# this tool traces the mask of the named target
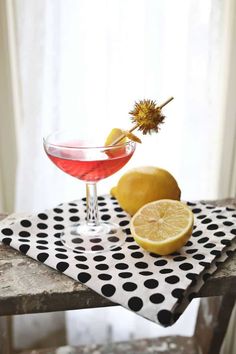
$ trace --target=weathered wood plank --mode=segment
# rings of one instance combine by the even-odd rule
[[[104,298],[99,295],[85,286],[50,268],[23,255],[7,246],[1,245],[0,248],[0,315],[60,311],[74,309],[99,307],[115,305],[115,304]],[[227,293],[236,294],[235,284],[236,278],[236,253],[224,263],[206,283],[199,293],[199,296],[210,296],[223,295]],[[211,202],[212,204],[221,205],[234,205],[236,208],[236,199],[226,199],[228,200]]]
[[[97,345],[85,346],[78,348],[69,346],[65,347],[50,349],[35,350],[31,351],[22,352],[21,354],[77,354],[125,354],[123,353],[130,354],[155,354],[159,353],[166,354],[198,354],[199,352],[193,338],[176,336],[177,337],[164,337],[157,339],[149,339],[117,343],[111,343],[105,346],[101,345]]]

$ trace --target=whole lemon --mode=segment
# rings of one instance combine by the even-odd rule
[[[167,171],[157,167],[145,166],[143,167],[133,168],[123,175],[118,182],[117,186],[111,189],[111,194],[116,198],[123,209],[131,215],[134,215],[141,207],[150,202],[162,199],[180,200],[181,192],[179,187],[174,177]]]

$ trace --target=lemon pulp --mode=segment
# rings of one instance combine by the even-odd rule
[[[182,202],[174,200],[160,200],[149,203],[144,206],[135,214],[131,220],[131,232],[136,242],[147,251],[162,255],[166,255],[174,252],[183,246],[187,241],[191,235],[193,227],[193,222],[194,220],[192,211]]]

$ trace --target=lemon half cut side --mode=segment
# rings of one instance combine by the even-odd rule
[[[187,205],[179,201],[167,199],[163,199],[149,203],[140,208],[131,220],[130,224],[131,232],[135,240],[141,247],[150,252],[162,255],[167,255],[176,251],[186,244],[192,233],[194,220],[193,213]]]

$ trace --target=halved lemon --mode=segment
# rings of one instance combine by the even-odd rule
[[[163,199],[149,203],[140,208],[131,220],[131,232],[135,240],[141,247],[150,252],[162,255],[167,255],[172,253],[183,247],[192,234],[194,219],[193,214],[187,205],[179,201],[167,199]]]

